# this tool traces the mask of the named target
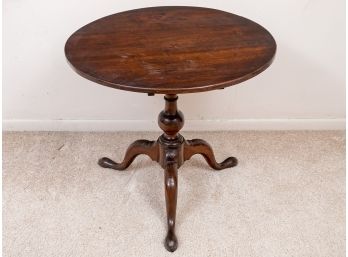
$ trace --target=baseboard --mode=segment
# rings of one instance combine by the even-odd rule
[[[234,120],[189,120],[185,121],[184,131],[215,131],[238,130],[345,130],[345,119],[236,119]],[[157,125],[157,121],[143,120],[3,120],[3,130],[6,131],[160,131]]]

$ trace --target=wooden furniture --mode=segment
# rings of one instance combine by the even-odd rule
[[[276,50],[276,44],[271,34],[261,26],[251,20],[226,12],[212,9],[195,7],[152,7],[122,12],[99,19],[77,30],[68,40],[65,47],[65,54],[73,69],[83,77],[105,86],[124,90],[152,94],[164,94],[165,108],[158,116],[158,125],[164,132],[156,141],[138,140],[131,144],[127,150],[124,159],[121,163],[117,163],[106,157],[100,159],[98,163],[101,167],[119,170],[125,170],[139,154],[144,154],[160,164],[164,170],[165,192],[168,231],[165,240],[166,250],[175,251],[178,245],[177,238],[174,231],[177,199],[177,169],[195,154],[201,154],[213,169],[220,170],[237,165],[237,159],[231,156],[219,164],[215,159],[213,151],[207,142],[200,139],[186,140],[178,133],[184,124],[184,116],[177,108],[177,94],[199,92],[220,89],[245,81],[263,71],[272,63]]]

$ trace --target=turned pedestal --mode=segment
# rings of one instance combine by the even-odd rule
[[[165,197],[166,201],[168,231],[165,240],[165,246],[168,251],[175,251],[178,245],[177,238],[175,234],[175,223],[177,199],[178,181],[178,169],[185,161],[190,159],[194,154],[201,154],[213,169],[218,170],[232,167],[237,165],[237,159],[234,157],[230,157],[220,163],[217,162],[212,149],[208,143],[201,139],[186,140],[178,133],[184,124],[184,115],[177,108],[177,95],[165,95],[165,109],[159,114],[158,121],[159,126],[164,132],[156,141],[142,140],[138,140],[131,144],[127,150],[124,158],[121,163],[117,163],[106,157],[101,158],[98,162],[100,166],[117,170],[124,170],[132,163],[136,156],[143,154],[147,155],[154,161],[158,162],[164,170]]]

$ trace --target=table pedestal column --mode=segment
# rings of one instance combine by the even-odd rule
[[[184,124],[184,116],[177,108],[177,95],[165,95],[165,109],[159,114],[158,121],[159,126],[164,132],[157,141],[141,140],[137,140],[128,147],[124,159],[121,163],[117,163],[108,158],[104,157],[99,160],[99,165],[105,168],[110,168],[118,170],[124,170],[130,165],[137,155],[142,154],[148,155],[153,161],[157,161],[162,167],[164,171],[165,197],[166,201],[167,219],[168,230],[165,240],[165,246],[167,250],[172,252],[176,250],[178,245],[177,239],[175,233],[175,225],[177,198],[178,181],[177,174],[177,170],[184,162],[196,154],[201,154],[212,168],[218,170],[232,167],[237,165],[237,159],[234,157],[230,157],[220,163],[217,162],[212,149],[208,143],[200,139],[186,140],[178,133]]]

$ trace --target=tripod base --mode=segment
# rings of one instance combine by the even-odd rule
[[[177,178],[177,170],[185,161],[190,159],[193,155],[198,154],[203,156],[211,168],[216,170],[220,170],[236,166],[238,162],[235,157],[229,157],[220,163],[216,161],[213,150],[207,142],[201,139],[185,140],[178,132],[182,127],[184,122],[183,115],[176,107],[177,95],[165,95],[166,105],[165,110],[160,113],[158,121],[161,128],[164,132],[157,141],[141,140],[137,140],[128,147],[124,158],[121,163],[117,163],[110,159],[105,157],[101,158],[98,163],[101,167],[119,170],[124,170],[131,164],[138,155],[143,154],[148,156],[154,161],[158,162],[164,170],[165,197],[166,201],[168,231],[165,240],[165,246],[168,251],[172,252],[177,249],[178,243],[175,233],[175,225],[177,198],[177,189],[178,185]]]

